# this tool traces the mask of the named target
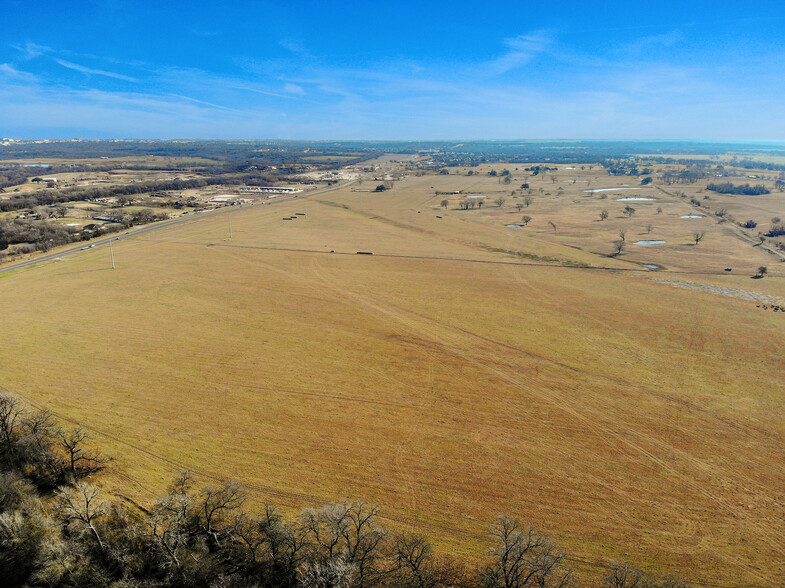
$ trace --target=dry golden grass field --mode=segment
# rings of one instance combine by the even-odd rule
[[[240,479],[256,499],[296,509],[353,496],[381,505],[388,525],[425,532],[441,551],[477,553],[487,525],[504,512],[531,524],[568,550],[587,584],[602,575],[601,563],[620,558],[649,571],[716,586],[769,586],[785,584],[785,385],[785,313],[762,308],[761,300],[785,299],[785,275],[776,255],[749,243],[713,218],[680,219],[694,210],[686,200],[651,187],[631,191],[633,178],[604,177],[600,170],[560,170],[555,178],[528,178],[508,164],[515,179],[507,186],[487,174],[408,177],[384,193],[367,192],[376,182],[198,220],[114,243],[114,270],[104,246],[0,276],[0,386],[85,427],[104,452],[115,457],[108,480],[117,492],[141,504],[149,503],[179,469],[187,468],[204,477]],[[488,196],[482,210],[457,210],[460,195],[436,195],[436,190],[473,192]],[[783,194],[736,198],[735,205],[755,207],[783,211]],[[531,205],[518,212],[510,192],[528,179],[533,190]],[[627,219],[617,198],[634,195],[656,199],[631,203],[637,212]],[[623,256],[607,257],[621,228],[629,244]],[[533,218],[528,228],[505,227],[526,214]],[[769,278],[750,279],[759,265],[769,265]],[[634,246],[638,239],[666,240],[662,246]],[[697,246],[690,243],[697,227],[707,234]],[[626,189],[590,194],[583,190],[613,187]],[[491,202],[504,193],[508,200],[499,208]]]

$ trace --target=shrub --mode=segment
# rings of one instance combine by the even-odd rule
[[[739,185],[735,185],[730,182],[726,182],[718,184],[712,183],[707,186],[707,189],[715,192],[724,194],[747,195],[758,195],[771,193],[765,186],[760,184],[753,186],[749,184]]]

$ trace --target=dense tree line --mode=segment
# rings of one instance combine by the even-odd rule
[[[215,185],[237,185],[268,186],[273,184],[270,176],[259,174],[243,174],[226,177],[219,176],[190,179],[176,179],[165,181],[140,182],[129,184],[113,186],[96,186],[67,188],[59,190],[48,189],[22,194],[14,194],[9,198],[0,200],[0,211],[4,212],[34,208],[40,206],[67,202],[84,201],[91,201],[104,198],[169,191],[178,191]]]
[[[43,168],[35,167],[28,167],[14,166],[0,169],[0,189],[21,184],[26,183],[28,177],[39,174]]]
[[[662,172],[661,177],[663,181],[668,184],[681,183],[694,183],[699,180],[709,177],[709,172],[703,167],[694,165],[684,170],[669,170]]]
[[[169,157],[210,159],[216,162],[252,161],[266,165],[284,165],[305,164],[314,165],[314,156],[336,156],[349,158],[343,164],[363,161],[387,152],[406,154],[428,152],[445,165],[475,165],[482,162],[539,163],[544,162],[590,164],[609,158],[620,159],[642,153],[658,154],[647,159],[667,163],[694,164],[696,160],[666,154],[703,154],[722,156],[730,152],[765,150],[767,154],[782,156],[785,152],[771,149],[770,145],[718,143],[694,143],[683,141],[470,141],[459,143],[440,141],[344,141],[252,140],[80,140],[76,141],[22,141],[0,146],[0,159],[43,157],[77,159],[150,155]],[[775,170],[785,167],[742,159],[733,165]],[[205,163],[182,161],[180,167],[199,167]]]
[[[383,588],[484,588],[565,587],[578,585],[564,552],[544,535],[503,516],[488,531],[489,549],[466,561],[436,554],[424,536],[410,533],[392,533],[382,527],[378,508],[359,501],[345,501],[302,511],[299,516],[287,518],[268,504],[256,515],[243,509],[247,496],[240,485],[233,482],[199,485],[187,471],[180,474],[149,509],[129,506],[106,495],[87,479],[104,467],[108,460],[89,449],[87,435],[82,429],[62,430],[47,411],[27,411],[16,397],[4,393],[0,397],[0,576],[5,587],[86,587],[143,588],[204,586],[256,588]],[[657,582],[624,564],[610,564],[603,585],[621,588],[685,586],[675,581]]]
[[[688,166],[715,167],[719,169],[723,168],[723,164],[727,166],[745,169],[758,169],[772,171],[785,171],[785,165],[758,161],[751,159],[743,159],[739,160],[732,157],[715,158],[714,160],[700,160],[688,158],[657,156],[648,156],[645,160],[659,164],[672,164]],[[717,157],[725,155],[724,153],[716,153]],[[775,153],[778,155],[785,155],[782,151]],[[708,154],[708,151],[699,154]]]
[[[348,162],[361,161],[382,153],[374,142],[338,142],[334,141],[316,142],[309,141],[197,140],[85,140],[81,141],[22,141],[0,146],[0,159],[32,158],[89,159],[148,156],[207,159],[216,162],[232,162],[251,161],[265,165],[284,166],[302,163],[311,163],[314,156],[329,156],[346,157]],[[205,161],[190,161],[186,160],[177,161],[177,167],[202,167]],[[111,169],[117,169],[118,163],[111,163]]]
[[[24,252],[30,252],[38,250],[47,250],[53,247],[69,244],[80,239],[78,231],[71,227],[67,227],[60,224],[41,220],[25,219],[16,219],[10,220],[0,219],[0,251],[8,249],[9,245],[20,244],[28,244]]]
[[[6,250],[12,245],[22,245],[16,248],[16,253],[31,253],[35,251],[45,251],[57,247],[80,241],[84,241],[126,229],[137,225],[146,224],[168,218],[167,214],[156,214],[151,208],[145,208],[128,213],[121,210],[114,210],[106,215],[114,219],[115,223],[97,225],[90,230],[82,230],[46,220],[20,218],[9,220],[0,218],[0,251]]]
[[[767,163],[765,162],[745,159],[738,161],[732,161],[730,165],[741,168],[746,169],[777,171],[785,171],[785,165],[781,164]]]
[[[710,183],[707,187],[707,189],[718,193],[740,195],[758,195],[771,193],[764,185],[758,184],[752,187],[749,183],[742,185],[735,185],[729,181],[724,183]]]

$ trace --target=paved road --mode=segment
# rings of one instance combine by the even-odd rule
[[[208,217],[235,212],[255,206],[260,206],[261,202],[249,205],[231,206],[211,211],[199,213],[194,213],[169,220],[157,222],[132,228],[122,233],[115,233],[109,236],[89,241],[82,241],[77,245],[38,257],[24,261],[0,267],[0,274],[50,261],[72,255],[89,247],[97,247],[106,245],[113,241],[125,239],[183,223],[196,221]],[[266,201],[269,204],[312,196],[344,188],[353,184],[356,180],[352,180],[302,194],[281,197]]]

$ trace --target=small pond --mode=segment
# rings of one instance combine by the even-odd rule
[[[616,200],[618,201],[650,201],[654,200],[654,198],[644,197],[623,197],[625,198],[620,198]]]
[[[647,245],[664,244],[667,242],[663,240],[641,240],[643,241],[639,241],[632,243],[635,245]]]
[[[632,187],[633,188],[627,187],[616,187],[618,188],[613,188],[593,189],[585,190],[585,192],[591,192],[591,193],[611,191],[628,190],[637,190],[642,188]]]
[[[698,215],[685,215],[680,217],[680,218],[685,219],[699,218],[703,218],[702,216]]]

